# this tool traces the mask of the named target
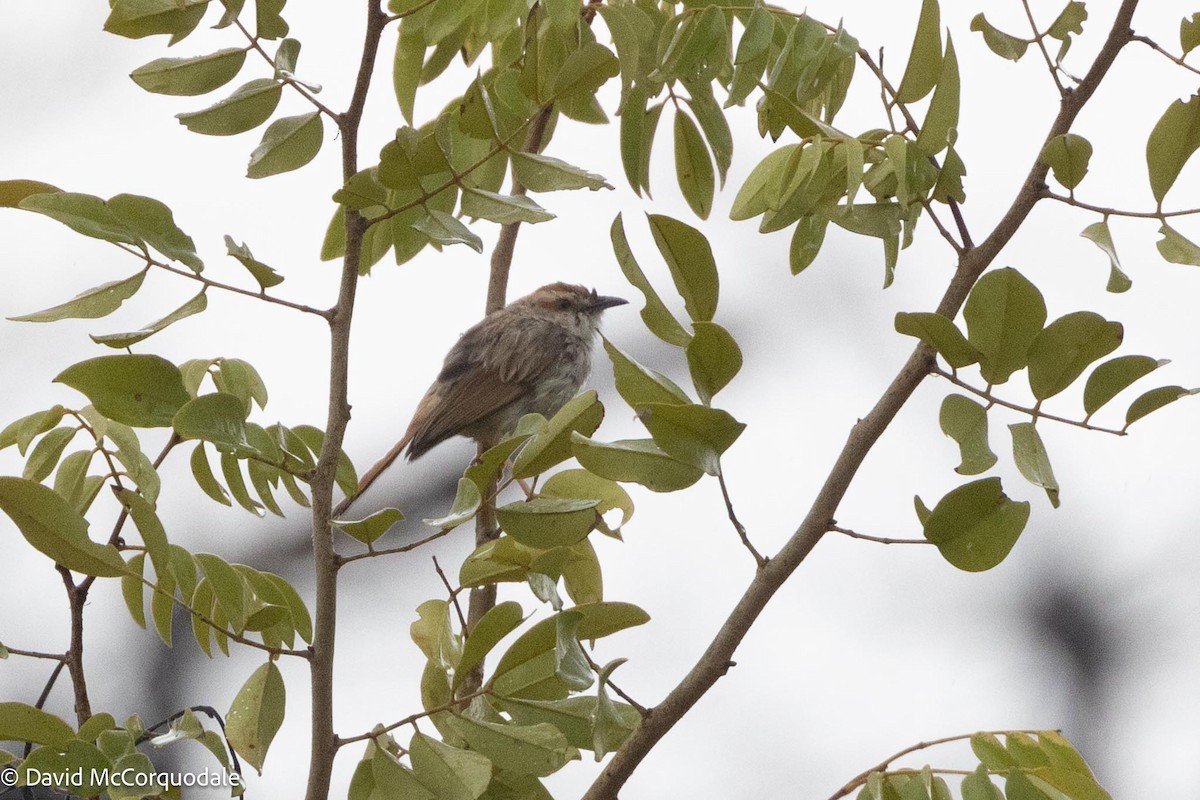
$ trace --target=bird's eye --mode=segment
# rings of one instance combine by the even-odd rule
[[[571,301],[567,298],[563,298],[558,301],[558,305],[559,309],[564,310],[569,310],[571,307]]]

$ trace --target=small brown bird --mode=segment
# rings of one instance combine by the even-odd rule
[[[466,332],[450,350],[439,375],[418,406],[399,448],[407,447],[407,460],[414,460],[450,437],[462,435],[479,440],[495,440],[512,431],[521,417],[534,412],[550,417],[575,395],[590,373],[592,350],[603,310],[627,303],[623,298],[597,295],[596,291],[560,282],[544,286],[490,314]]]

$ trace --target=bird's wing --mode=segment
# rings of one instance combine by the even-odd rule
[[[421,402],[405,437],[410,440],[409,458],[416,458],[432,447],[517,400],[532,389],[550,362],[543,356],[539,358],[530,341],[537,334],[533,326],[485,326],[481,324],[469,330],[449,352],[438,378]]]

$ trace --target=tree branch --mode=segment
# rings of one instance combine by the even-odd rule
[[[759,568],[765,565],[767,559],[760,554],[750,541],[746,530],[735,513],[725,480],[723,470],[719,469],[717,476],[729,519],[744,545],[754,558]]]
[[[306,800],[326,800],[329,795],[331,776],[338,743],[333,724],[334,663],[336,632],[338,562],[333,539],[332,517],[335,476],[350,415],[348,392],[351,326],[367,222],[358,212],[348,209],[345,214],[345,249],[337,301],[330,319],[330,374],[326,432],[312,482],[312,538],[315,576],[314,633],[311,650],[311,749]],[[336,117],[341,137],[343,182],[358,172],[358,134],[381,38],[387,19],[378,0],[366,0],[366,24],[358,73],[347,112]]]
[[[1143,212],[1123,210],[1096,205],[1084,202],[1072,197],[1060,195],[1046,187],[1041,190],[1040,198],[1057,201],[1071,206],[1100,213],[1106,216],[1112,216],[1163,220],[1170,217],[1191,216],[1200,214],[1200,208],[1187,209],[1172,211],[1157,211]]]
[[[1022,0],[1022,5],[1033,35],[1033,40],[1041,53],[1048,70],[1061,98],[1067,92],[1059,77],[1058,71],[1045,46],[1044,41],[1045,35],[1038,28],[1028,0]]]
[[[933,366],[933,350],[923,343],[917,347],[871,411],[852,428],[847,441],[803,521],[777,555],[758,572],[710,644],[690,671],[626,740],[584,796],[584,800],[612,800],[653,747],[725,673],[735,651],[771,598],[813,549],[830,526],[841,501],[870,450]],[[953,319],[975,282],[1013,236],[1038,202],[1048,167],[1036,159],[1006,214],[983,242],[963,254],[955,273],[936,310]],[[1138,0],[1123,0],[1102,48],[1078,87],[1066,95],[1045,139],[1066,133],[1107,73],[1121,49],[1132,39],[1131,21]]]
[[[885,544],[908,544],[929,545],[934,543],[924,539],[899,539],[875,536],[859,533],[850,529],[844,528],[832,523],[829,527],[829,531],[840,533],[854,539],[869,541]]]
[[[316,108],[336,123],[340,122],[338,115],[317,99],[309,90],[294,79],[289,77],[280,79],[292,88]],[[259,43],[257,36],[251,34],[239,19],[235,18],[234,23],[247,39],[250,48],[254,50],[274,69],[275,63],[274,58],[269,55]]]

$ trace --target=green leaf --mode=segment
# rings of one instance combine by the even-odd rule
[[[523,611],[519,603],[512,601],[504,601],[489,609],[470,632],[462,651],[453,677],[452,688],[456,690],[461,683],[478,665],[482,664],[496,644],[519,626],[523,620]]]
[[[1085,3],[1078,0],[1071,0],[1046,31],[1046,36],[1065,42],[1069,39],[1071,34],[1083,34],[1082,23],[1088,19]],[[1058,59],[1061,60],[1061,52]]]
[[[1181,18],[1179,36],[1182,53],[1185,57],[1192,50],[1200,45],[1200,13],[1195,13],[1188,17]]]
[[[445,530],[449,530],[460,525],[473,517],[478,509],[482,501],[479,489],[474,482],[465,477],[459,479],[457,491],[451,510],[447,515],[439,518],[424,519],[425,524]]]
[[[572,437],[573,451],[576,458],[585,469],[602,477],[621,482],[636,482],[654,491],[665,492],[677,491],[690,486],[700,479],[704,470],[673,458],[662,450],[651,440],[625,440],[608,443],[599,442],[577,434]]]
[[[1016,766],[1016,761],[994,735],[981,733],[970,737],[970,744],[973,751],[982,766],[989,770],[1000,771]]]
[[[986,408],[963,395],[951,394],[943,400],[939,418],[942,431],[958,443],[961,454],[961,464],[954,470],[960,475],[976,475],[984,472],[996,463],[997,457],[989,448]]]
[[[624,229],[622,217],[619,213],[615,218],[610,229],[610,235],[616,257],[626,279],[642,293],[645,299],[645,305],[640,313],[646,327],[659,338],[667,343],[682,347],[686,346],[691,336],[669,311],[640,268],[629,246]]]
[[[995,567],[1008,555],[1028,520],[1030,509],[1029,502],[1014,502],[1003,493],[1000,478],[987,478],[968,483],[953,490],[940,500],[924,523],[925,538],[935,544],[945,559],[957,568],[971,572],[983,571]]]
[[[331,524],[337,527],[355,539],[366,544],[370,545],[397,523],[404,519],[403,513],[394,508],[385,508],[371,514],[362,520],[332,520]]]
[[[149,92],[167,95],[190,96],[205,94],[229,83],[238,73],[243,65],[247,51],[243,48],[225,48],[210,54],[187,58],[159,58],[135,69],[130,76],[140,87]]]
[[[194,557],[196,562],[203,571],[223,615],[236,631],[243,627],[246,616],[246,602],[247,586],[246,581],[236,569],[218,556],[206,553],[197,553]]]
[[[533,557],[533,551],[507,536],[483,543],[464,560],[459,575],[460,585],[471,587],[509,581],[524,582],[527,578]]]
[[[1004,268],[989,272],[980,278],[968,297],[964,310],[970,344],[980,352],[980,372],[989,385],[1002,384],[1016,371],[1027,365],[1030,348],[1043,327],[1046,317],[1046,308],[1041,292],[1014,268]]]
[[[238,244],[230,235],[225,235],[224,239],[228,254],[237,260],[247,269],[263,291],[284,281],[284,277],[278,274],[273,268],[254,258],[249,248],[244,244]]]
[[[260,773],[270,745],[283,722],[286,702],[286,690],[279,668],[272,662],[267,662],[255,670],[237,694],[226,716],[226,736],[234,750]]]
[[[247,174],[248,178],[261,178],[297,169],[315,159],[323,143],[323,124],[319,110],[307,114],[277,119],[267,128],[259,145],[251,154]]]
[[[190,316],[203,312],[207,307],[207,301],[206,292],[202,289],[198,294],[164,317],[148,324],[137,331],[99,335],[88,335],[95,343],[121,349],[127,348],[136,343],[141,341],[175,323]]]
[[[794,229],[789,248],[789,263],[792,275],[797,275],[809,266],[819,253],[823,243],[829,220],[817,215],[801,216]]]
[[[731,207],[730,216],[731,220],[745,220],[767,212],[780,200],[788,174],[788,165],[801,146],[797,144],[788,144],[772,152],[756,165],[739,190]]]
[[[701,134],[695,122],[684,111],[678,111],[675,116],[674,132],[676,173],[679,186],[690,208],[700,219],[707,219],[712,207],[715,183],[713,165]]]
[[[620,63],[617,57],[606,47],[594,41],[585,43],[567,57],[554,79],[550,98],[559,101],[572,98],[594,94],[606,81],[620,73]]]
[[[90,466],[94,453],[90,450],[79,450],[64,458],[55,476],[53,487],[54,491],[64,498],[77,513],[86,514],[104,482],[104,478],[97,475],[90,476],[86,474]]]
[[[1065,389],[1078,378],[1089,365],[1116,349],[1123,339],[1123,326],[1117,322],[1109,322],[1099,315],[1091,312],[1077,312],[1058,318],[1037,335],[1029,351],[1028,366],[1029,382],[1034,395],[1040,401],[1052,397]]]
[[[1168,386],[1151,390],[1141,395],[1132,403],[1127,411],[1125,429],[1136,421],[1161,408],[1177,400],[1190,395],[1200,394],[1200,389],[1188,389],[1178,386]]]
[[[37,482],[41,482],[53,472],[65,448],[77,432],[78,428],[63,427],[48,432],[38,443],[30,454],[23,471],[23,478]]]
[[[438,800],[476,800],[482,796],[492,777],[492,762],[482,754],[452,747],[417,731],[413,736],[409,746],[409,755],[417,777],[424,786],[433,791]]]
[[[17,702],[0,702],[0,735],[6,741],[27,742],[55,747],[62,747],[75,738],[75,731],[61,719],[38,708]]]
[[[931,312],[898,312],[895,319],[895,328],[898,333],[918,338],[933,347],[946,361],[955,370],[977,362],[981,356],[951,320],[939,314]]]
[[[299,55],[302,48],[301,42],[292,38],[285,38],[280,42],[273,59],[273,64],[275,71],[274,77],[278,79],[294,77],[297,67]]]
[[[420,81],[426,47],[423,26],[418,18],[406,17],[399,22],[398,39],[393,60],[393,86],[398,105],[405,120],[409,125],[413,124],[415,98]]]
[[[450,604],[444,600],[430,600],[423,603],[416,609],[420,618],[410,624],[410,636],[426,656],[429,662],[443,670],[454,669],[459,662],[462,649],[461,639],[454,634],[450,626]]]
[[[106,201],[105,205],[125,226],[146,243],[170,259],[182,263],[194,272],[199,273],[203,270],[203,263],[196,253],[194,241],[177,226],[170,208],[160,201],[147,197],[129,194],[118,194]]]
[[[966,173],[966,168],[954,147],[950,146],[947,150],[943,166],[939,173],[931,195],[932,199],[939,202],[947,203],[952,199],[960,203],[966,202],[966,198],[962,180]]]
[[[280,14],[287,0],[255,0],[256,20],[256,36],[261,39],[273,40],[286,36],[289,31],[289,26]]]
[[[425,22],[424,29],[425,40],[427,44],[432,45],[449,36],[473,15],[482,3],[482,0],[437,0]]]
[[[101,198],[90,195],[65,192],[26,195],[18,204],[19,208],[47,216],[66,225],[81,235],[116,243],[123,243],[141,247],[142,241],[108,206]]]
[[[1044,489],[1053,507],[1058,508],[1060,504],[1060,488],[1052,469],[1045,446],[1034,424],[1030,422],[1009,424],[1013,447],[1014,462],[1023,476],[1032,484]]]
[[[679,461],[696,466],[712,476],[720,473],[720,457],[739,437],[745,426],[725,411],[697,405],[660,404],[654,403],[637,407],[638,416],[651,434],[655,443],[665,452]]]
[[[34,438],[54,428],[62,419],[65,411],[61,405],[57,405],[45,411],[36,412],[16,420],[5,427],[0,433],[0,450],[17,443],[19,451],[23,456]]]
[[[1160,207],[1167,193],[1172,187],[1186,163],[1200,146],[1200,95],[1194,95],[1186,101],[1174,100],[1152,130],[1147,141],[1146,154],[1150,186],[1155,199]]]
[[[461,202],[462,213],[468,217],[485,219],[502,224],[522,222],[529,223],[537,223],[553,220],[556,216],[524,195],[504,195],[475,188],[466,187],[463,192]]]
[[[169,427],[175,414],[190,398],[182,384],[182,376],[177,367],[164,359],[153,355],[114,355],[93,358],[68,367],[53,380],[84,393],[101,414],[115,421],[137,427]]]
[[[588,390],[575,397],[562,407],[548,423],[546,428],[534,436],[523,448],[513,463],[512,473],[515,478],[528,478],[542,473],[571,456],[571,436],[575,431],[590,436],[599,426],[604,416],[604,407],[599,403],[595,390]]]
[[[1087,226],[1080,235],[1095,243],[1108,257],[1110,261],[1110,275],[1106,289],[1113,293],[1121,293],[1126,291],[1132,286],[1132,282],[1122,270],[1106,219]]]
[[[631,89],[626,96],[621,111],[619,136],[622,165],[631,188],[640,196],[643,190],[649,190],[642,179],[642,166],[648,159],[652,141],[647,138],[649,118],[646,90],[643,86],[639,85]],[[601,6],[601,12],[611,10],[611,6]]]
[[[24,179],[0,181],[0,207],[19,208],[22,201],[31,195],[60,193],[62,190],[52,185],[39,181]]]
[[[711,321],[716,310],[719,291],[719,283],[717,269],[709,243],[700,231],[685,223],[663,215],[647,215],[655,242],[669,268],[676,286],[684,301],[685,307],[693,321]]]
[[[219,452],[241,454],[251,450],[247,437],[246,424],[246,410],[241,400],[230,394],[219,392],[200,396],[187,402],[174,416],[173,425],[176,434],[184,440],[195,439],[212,443]]]
[[[594,191],[603,188],[614,189],[602,176],[587,171],[556,158],[534,153],[519,152],[512,155],[512,167],[517,178],[529,191],[542,192],[587,188]]]
[[[120,577],[128,572],[127,566],[114,546],[97,544],[88,537],[88,522],[57,493],[37,482],[15,477],[0,477],[0,507],[12,520],[29,544],[62,566],[79,573],[101,577]]]
[[[905,72],[896,93],[896,100],[903,103],[912,103],[924,98],[934,87],[942,71],[942,53],[940,11],[937,0],[923,0],[917,27]]]
[[[203,442],[199,442],[193,452],[190,462],[194,478],[202,490],[213,500],[223,505],[230,506],[231,502],[227,493],[217,480],[212,471],[205,452]]]
[[[598,514],[602,515],[613,509],[620,509],[622,513],[622,520],[616,527],[618,529],[629,521],[634,511],[634,505],[628,493],[616,482],[603,478],[583,469],[571,469],[558,472],[549,478],[540,490],[540,496],[579,499],[593,499],[597,501],[595,509]],[[604,532],[609,532],[602,522],[598,522],[596,526]]]
[[[177,119],[190,130],[199,134],[221,136],[242,133],[257,127],[267,120],[275,110],[281,97],[282,84],[273,79],[255,79],[239,87],[233,94],[204,110],[177,114]]]
[[[569,743],[578,748],[592,750],[602,743],[610,753],[639,725],[640,715],[633,707],[623,703],[615,704],[622,723],[620,731],[610,730],[610,735],[605,742],[597,743],[594,733],[598,702],[596,697],[577,696],[561,700],[499,699],[499,703],[518,723],[527,725],[545,722],[553,725],[565,735]]]
[[[928,156],[936,155],[956,140],[960,106],[960,79],[957,59],[952,40],[947,34],[945,54],[941,62],[937,87],[914,145]]]
[[[496,513],[500,528],[521,544],[539,549],[572,545],[584,539],[596,525],[598,500],[551,498],[536,498],[531,500],[512,503],[496,509]]]
[[[1172,228],[1164,223],[1158,231],[1164,237],[1155,244],[1164,259],[1169,262],[1183,265],[1200,266],[1200,247],[1184,237]]]
[[[693,339],[686,346],[686,356],[693,382],[702,402],[707,405],[715,394],[725,387],[741,369],[743,361],[741,350],[734,339],[725,328],[713,322],[695,322]],[[635,407],[639,403],[630,403]]]
[[[963,800],[1004,800],[1004,793],[991,782],[987,768],[981,764],[975,771],[962,780],[961,793]]]
[[[1086,138],[1072,133],[1066,133],[1055,137],[1048,141],[1040,153],[1040,160],[1051,168],[1055,179],[1068,190],[1073,190],[1086,176],[1093,147]]]
[[[40,311],[8,318],[13,321],[38,322],[47,322],[71,318],[92,319],[104,317],[119,308],[123,302],[133,296],[142,285],[146,272],[143,270],[126,279],[106,283],[83,292],[71,300],[56,306]]]
[[[564,735],[549,723],[525,726],[508,723],[503,724],[471,719],[465,716],[452,717],[452,726],[473,750],[485,755],[496,767],[522,775],[547,776],[557,771],[570,761],[579,759],[579,752],[568,743]]]
[[[724,187],[726,177],[732,158],[734,145],[730,128],[722,108],[715,100],[710,83],[703,81],[697,84],[688,85],[691,98],[690,106],[707,140],[717,167],[720,186]]]
[[[994,53],[1008,60],[1017,61],[1025,54],[1029,41],[1006,33],[997,29],[988,22],[981,12],[973,18],[970,24],[970,30],[981,32],[986,44]]]
[[[165,530],[152,505],[140,495],[128,489],[118,488],[114,490],[118,500],[129,512],[146,548],[146,552],[154,566],[156,575],[161,582],[170,572],[171,551]]]
[[[432,241],[440,245],[465,244],[477,252],[482,253],[483,249],[482,239],[467,226],[451,214],[430,207],[418,222],[413,223],[412,227],[424,234]]]
[[[1165,360],[1157,360],[1148,356],[1136,355],[1129,355],[1112,359],[1098,366],[1089,377],[1085,385],[1083,399],[1084,409],[1089,418],[1118,394],[1133,383],[1169,362]]]
[[[110,4],[111,10],[104,24],[104,30],[117,35],[129,38],[142,38],[149,35],[170,34],[171,38],[169,44],[173,45],[187,36],[197,26],[204,14],[209,0],[116,0]]]

